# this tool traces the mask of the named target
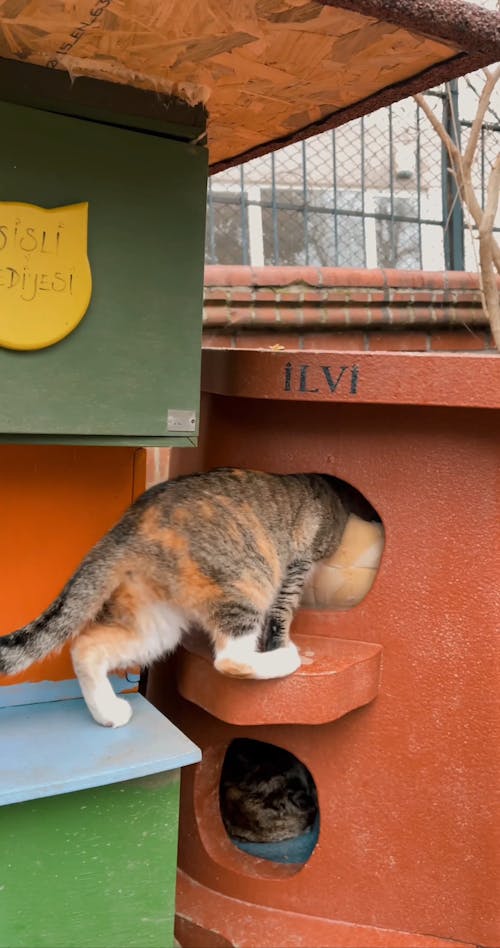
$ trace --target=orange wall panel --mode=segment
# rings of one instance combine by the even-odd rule
[[[144,453],[133,448],[17,445],[0,445],[0,571],[1,579],[0,634],[7,634],[30,621],[45,609],[62,588],[89,549],[119,518],[135,496],[143,490],[145,474]],[[20,675],[1,678],[0,685],[9,685],[22,681],[62,680],[74,676],[67,647],[63,652],[37,663]]]

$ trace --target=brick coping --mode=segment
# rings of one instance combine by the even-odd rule
[[[479,274],[468,272],[407,271],[390,269],[356,269],[352,268],[207,266],[205,270],[203,333],[205,347],[234,347],[282,343],[300,348],[312,348],[319,343],[322,347],[333,348],[339,344],[362,349],[385,348],[428,350],[435,348],[463,350],[492,348],[489,326],[481,302]]]
[[[434,289],[479,289],[479,274],[469,271],[433,271],[374,268],[324,267],[302,266],[273,266],[255,267],[240,265],[205,265],[204,287],[219,286],[238,287],[288,286],[292,284],[302,284],[314,287],[345,286],[386,287],[428,287]]]
[[[209,329],[280,329],[291,327],[327,329],[396,325],[406,326],[443,325],[461,325],[488,326],[482,306],[478,274],[466,272],[438,272],[299,267],[271,267],[261,268],[210,266],[205,269],[204,324]]]

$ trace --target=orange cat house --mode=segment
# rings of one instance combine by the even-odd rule
[[[337,610],[306,597],[292,630],[303,657],[303,667],[291,677],[269,682],[238,681],[218,675],[200,648],[189,646],[162,669],[161,664],[150,672],[149,695],[203,749],[202,763],[183,776],[176,931],[183,946],[358,946],[416,946],[497,945],[500,937],[495,897],[492,801],[496,782],[492,731],[498,719],[496,694],[491,686],[498,626],[497,571],[492,552],[498,499],[498,405],[500,361],[487,355],[444,355],[205,350],[203,364],[203,427],[198,451],[174,453],[171,474],[231,464],[280,472],[317,471],[336,475],[357,488],[380,515],[386,539],[377,575],[368,594],[352,608]],[[234,741],[243,737],[290,751],[311,773],[318,792],[319,836],[311,851],[292,864],[245,853],[227,835],[222,818],[219,785],[223,763]],[[332,377],[342,378],[333,395],[324,376],[326,363]]]

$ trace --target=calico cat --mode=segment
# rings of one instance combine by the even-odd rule
[[[88,709],[98,724],[115,727],[127,724],[132,712],[128,701],[116,696],[107,677],[109,670],[147,664],[175,648],[184,632],[193,626],[202,627],[212,641],[216,670],[229,675],[263,679],[291,675],[300,665],[300,657],[289,637],[289,628],[307,576],[314,562],[332,552],[339,544],[348,515],[339,493],[327,477],[312,474],[278,475],[231,469],[222,469],[159,483],[143,493],[111,530],[91,550],[54,602],[35,620],[0,640],[0,674],[15,674],[70,641],[72,660]]]
[[[233,839],[261,843],[292,839],[312,828],[318,812],[317,794],[313,780],[306,768],[290,753],[282,748],[248,739],[240,738],[233,741],[223,765],[220,783],[220,804],[223,821],[229,836]]]

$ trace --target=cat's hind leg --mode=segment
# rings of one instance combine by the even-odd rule
[[[186,625],[186,618],[183,612],[169,604],[167,599],[152,598],[150,588],[139,580],[120,585],[103,609],[104,616],[89,625],[73,640],[71,651],[74,666],[86,704],[97,723],[105,726],[118,727],[127,724],[133,714],[130,705],[125,699],[116,696],[107,676],[114,669],[124,669],[135,665],[144,666],[173,650],[177,646]]]
[[[132,715],[131,706],[126,700],[117,696],[107,677],[111,670],[122,665],[133,665],[137,660],[137,642],[134,642],[135,634],[119,626],[99,625],[88,626],[73,642],[71,652],[74,669],[79,681],[83,696],[90,713],[98,724],[110,727],[118,727],[127,724]]]

